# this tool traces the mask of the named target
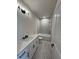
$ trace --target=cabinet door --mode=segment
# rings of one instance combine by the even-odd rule
[[[39,45],[39,39],[37,37],[36,42],[36,46],[38,49]]]
[[[30,46],[29,46],[25,48],[25,50],[27,54],[28,59],[30,59]]]
[[[17,59],[30,59],[28,58],[28,54],[25,50],[21,52],[17,57]]]
[[[33,42],[33,55],[35,53],[37,45],[36,44],[36,38]]]
[[[29,52],[30,56],[29,59],[31,59],[33,55],[33,42],[31,42],[29,46]]]
[[[31,59],[35,52],[36,48],[36,40],[34,40],[34,41],[30,43],[29,48],[30,52],[29,50],[30,54],[30,58],[28,59]]]

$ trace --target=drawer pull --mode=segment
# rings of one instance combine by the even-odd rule
[[[29,51],[27,54],[27,57],[29,57]]]
[[[21,58],[22,58],[22,57],[25,53],[25,51],[18,57]]]
[[[33,48],[34,50],[35,46],[33,43]]]

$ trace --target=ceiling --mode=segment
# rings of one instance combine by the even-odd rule
[[[33,13],[39,17],[40,17],[40,18],[45,16],[46,17],[50,17],[52,14],[56,4],[57,0],[23,0],[23,1],[27,6],[28,4],[28,6],[32,11]]]

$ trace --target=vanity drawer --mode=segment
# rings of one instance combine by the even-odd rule
[[[25,48],[22,52],[21,51],[17,57],[17,59],[29,59],[29,51],[27,49],[27,52]]]

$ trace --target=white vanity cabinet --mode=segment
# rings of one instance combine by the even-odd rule
[[[32,59],[32,58],[35,52],[36,52],[36,50],[39,47],[39,39],[37,37],[34,39],[30,41],[27,42],[24,42],[24,44],[22,44],[23,45],[22,48],[24,48],[24,49],[21,49],[20,53],[18,54],[17,59]],[[28,45],[25,45],[28,44]],[[24,46],[24,47],[23,46]]]

